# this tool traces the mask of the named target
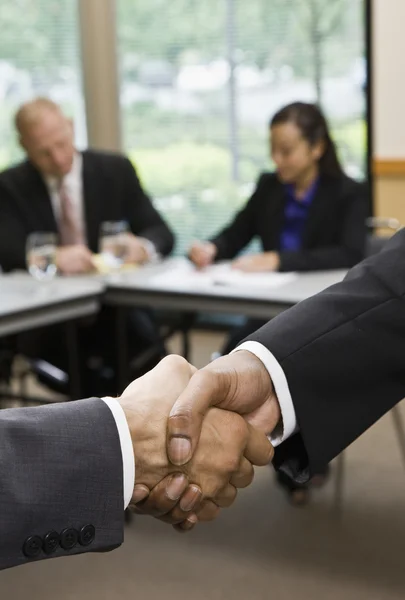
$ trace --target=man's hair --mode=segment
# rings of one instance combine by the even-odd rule
[[[49,111],[58,114],[63,115],[62,111],[58,104],[45,97],[39,97],[23,104],[16,113],[14,118],[15,126],[21,137],[25,130],[29,127],[38,123],[45,112]]]

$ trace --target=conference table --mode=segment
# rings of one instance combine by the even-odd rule
[[[79,319],[96,313],[102,304],[115,306],[117,315],[116,338],[120,388],[124,388],[128,378],[128,364],[126,315],[129,307],[145,307],[175,312],[187,321],[187,316],[202,312],[236,314],[258,318],[269,319],[305,299],[342,280],[346,274],[345,270],[304,273],[288,273],[242,274],[231,269],[229,264],[224,263],[199,271],[186,258],[169,258],[159,263],[102,276],[58,277],[48,282],[38,282],[25,273],[16,273],[0,276],[0,337],[58,323],[65,323],[69,358],[72,397],[80,397],[80,383],[76,331],[76,324]],[[183,328],[183,334],[187,336],[187,329]]]
[[[0,337],[21,333],[33,329],[63,322],[66,326],[67,346],[69,358],[69,370],[71,394],[73,398],[80,398],[80,383],[76,329],[77,320],[96,313],[99,309],[102,295],[105,288],[103,281],[96,278],[57,278],[52,281],[38,282],[25,273],[15,273],[0,276]]]
[[[145,266],[136,270],[111,274],[104,279],[106,287],[103,302],[117,307],[117,345],[120,385],[124,386],[127,380],[126,366],[128,362],[125,311],[129,307],[145,307],[177,312],[185,315],[201,312],[235,314],[258,318],[269,319],[343,279],[347,271],[340,270],[304,273],[282,273],[250,274],[235,273],[226,262],[198,272],[185,258],[169,258],[159,264]],[[189,348],[186,341],[184,348]]]
[[[214,312],[241,314],[251,317],[270,318],[332,285],[341,281],[346,274],[347,270],[322,271],[306,273],[285,273],[253,274],[231,273],[230,265],[225,263],[199,272],[184,258],[171,258],[154,265],[148,265],[136,270],[111,274],[104,279],[106,288],[103,303],[118,306],[145,306],[153,308],[177,311]]]

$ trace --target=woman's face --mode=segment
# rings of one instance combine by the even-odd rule
[[[312,171],[317,169],[319,160],[322,156],[324,144],[321,142],[311,146],[307,140],[303,138],[301,131],[293,122],[287,122],[272,126],[270,130],[270,147],[271,157],[275,164],[280,180],[285,183],[296,183]]]

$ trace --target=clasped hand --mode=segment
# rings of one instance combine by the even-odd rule
[[[271,381],[258,359],[249,353],[239,352],[229,357],[225,357],[199,371],[178,355],[166,357],[150,372],[131,383],[120,398],[130,429],[135,455],[135,487],[131,505],[136,511],[152,515],[183,530],[191,529],[196,522],[214,519],[221,508],[230,506],[236,498],[238,488],[246,487],[252,482],[254,474],[253,465],[267,465],[272,459],[273,449],[265,434],[265,430],[271,431],[279,416],[273,405],[273,393]],[[220,366],[228,359],[240,361],[238,354],[248,354],[243,364],[248,365],[249,376],[256,380],[248,395],[244,382],[239,382],[239,391],[231,398],[228,388],[232,383]],[[245,396],[243,408],[238,399],[240,393]],[[248,423],[250,416],[259,429]],[[217,386],[221,378],[225,387]]]

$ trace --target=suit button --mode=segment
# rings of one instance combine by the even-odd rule
[[[42,538],[38,536],[29,536],[25,541],[23,547],[23,552],[25,556],[29,558],[33,558],[38,557],[42,550],[43,545]]]
[[[59,546],[59,542],[60,540],[59,535],[56,531],[51,531],[44,536],[43,545],[43,549],[44,553],[48,555],[52,554],[56,551]]]
[[[77,545],[79,537],[78,531],[72,528],[68,528],[63,530],[60,535],[60,539],[59,543],[62,548],[67,551],[73,549]]]
[[[82,527],[79,534],[79,543],[83,546],[87,546],[91,544],[94,540],[95,538],[95,528],[93,525],[89,524]]]

